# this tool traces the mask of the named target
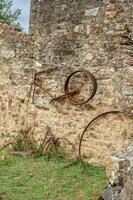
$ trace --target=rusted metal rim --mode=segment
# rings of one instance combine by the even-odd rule
[[[65,82],[64,89],[65,94],[67,99],[69,99],[70,102],[75,105],[82,105],[86,103],[91,100],[94,96],[97,90],[97,83],[96,79],[93,74],[89,71],[87,70],[82,69],[75,71],[68,76]],[[73,95],[67,95],[70,93],[69,88],[69,82],[71,78],[74,74],[75,74],[80,72],[84,72],[89,75],[90,78],[93,86],[93,89],[90,96],[87,100],[83,101],[77,99],[72,96]]]
[[[71,145],[73,150],[75,150],[75,147],[73,143],[67,139],[62,137],[58,138],[57,137],[57,141],[62,140],[66,141]]]
[[[114,114],[123,113],[123,111],[119,111],[115,110],[117,111],[111,111],[105,112],[97,116],[90,121],[85,128],[80,138],[79,147],[79,159],[85,169],[86,167],[86,166],[82,158],[82,154],[81,156],[82,152],[81,154],[82,144],[83,138],[87,130],[92,123],[97,119],[103,116],[110,114]]]

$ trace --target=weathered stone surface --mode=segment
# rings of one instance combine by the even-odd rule
[[[132,72],[130,68],[125,68],[126,48],[120,45],[127,42],[127,36],[129,36],[132,31],[132,27],[130,24],[132,23],[131,2],[127,3],[126,1],[117,2],[111,1],[85,1],[84,4],[77,0],[72,3],[71,1],[62,1],[58,0],[58,5],[56,0],[50,2],[46,1],[41,4],[38,1],[32,0],[32,4],[31,11],[32,11],[30,29],[32,33],[42,38],[42,34],[44,34],[45,41],[47,37],[49,42],[45,43],[45,48],[42,47],[43,39],[40,43],[40,49],[41,53],[38,53],[38,61],[42,63],[42,65],[52,65],[60,67],[61,71],[57,73],[55,72],[54,76],[49,77],[49,79],[54,79],[54,85],[48,80],[49,85],[46,87],[58,91],[52,94],[56,95],[59,94],[60,89],[63,93],[63,85],[67,75],[72,71],[81,68],[87,69],[94,73],[98,81],[98,90],[96,95],[91,104],[93,108],[92,110],[87,110],[88,106],[75,108],[66,102],[62,102],[61,107],[67,114],[64,118],[60,116],[56,115],[51,106],[47,115],[51,117],[55,114],[59,121],[58,122],[53,129],[59,130],[58,133],[61,132],[71,137],[72,141],[77,141],[75,133],[80,135],[85,124],[92,119],[92,116],[107,110],[118,109],[127,110],[132,114],[133,105],[131,93],[132,84]],[[131,139],[127,131],[132,132],[132,129],[129,124],[132,123],[132,119],[126,118],[123,116],[116,118],[116,121],[114,120],[112,125],[105,120],[99,122],[100,126],[94,126],[94,133],[93,130],[89,138],[91,146],[87,142],[83,144],[86,154],[87,159],[91,162],[96,162],[105,163],[109,154],[113,148],[118,150],[123,148]],[[104,15],[104,11],[108,13],[114,19],[109,21],[108,16]],[[62,9],[61,4],[65,8],[65,12],[60,15],[60,10]],[[96,149],[100,149],[101,144],[103,149],[96,152],[92,146],[96,147]],[[86,136],[86,142],[88,139],[89,130]],[[45,8],[50,11],[44,13]],[[63,123],[65,128],[60,128]],[[110,120],[116,117],[110,116]],[[48,123],[48,116],[45,122]],[[113,132],[110,136],[110,134],[113,128]],[[50,115],[53,110],[54,114]],[[63,23],[63,27],[59,25]],[[60,30],[56,28],[60,26]],[[56,48],[56,52],[52,50]],[[53,15],[50,17],[49,13]],[[42,20],[40,23],[40,17]],[[76,131],[78,128],[79,132]]]
[[[0,91],[2,91],[6,89],[6,85],[4,84],[0,84]]]
[[[102,199],[105,200],[115,200],[115,198],[118,194],[118,192],[119,194],[122,188],[121,186],[112,186],[110,185],[105,191],[102,196]]]
[[[85,60],[89,60],[89,61],[93,60],[94,56],[90,53],[87,53],[85,56]]]
[[[86,35],[89,35],[91,30],[89,25],[87,25],[86,28]]]
[[[133,57],[128,57],[125,61],[128,65],[133,66]]]
[[[15,57],[15,53],[14,50],[9,49],[4,47],[5,48],[1,48],[0,51],[0,58],[10,59],[11,58]]]
[[[87,10],[85,10],[85,16],[97,16],[99,9],[99,7],[95,8],[94,8]]]
[[[113,164],[115,159],[115,165],[113,165],[112,170],[112,175],[110,180],[110,184],[107,189],[106,189],[102,195],[103,200],[132,200],[133,198],[133,146],[132,142],[123,152],[118,152],[113,154],[111,158],[113,160]],[[114,180],[113,174],[115,174],[115,178]]]
[[[81,33],[83,30],[83,25],[81,24],[82,25],[78,25],[74,27],[74,32],[77,33]]]
[[[2,139],[3,142],[13,134],[16,134],[22,126],[32,126],[39,142],[44,136],[44,131],[46,126],[52,127],[52,132],[57,136],[65,137],[72,141],[78,150],[79,138],[88,122],[102,112],[112,110],[121,110],[128,111],[128,115],[122,114],[115,115],[111,114],[98,120],[88,129],[83,142],[83,153],[88,161],[105,165],[111,162],[107,159],[114,148],[117,152],[125,147],[133,138],[131,135],[133,128],[132,129],[133,119],[130,117],[133,112],[133,101],[132,97],[133,75],[132,65],[127,64],[126,59],[132,57],[132,25],[133,17],[131,9],[132,1],[122,1],[114,3],[120,5],[117,9],[115,6],[111,7],[113,1],[92,1],[84,0],[84,4],[79,0],[72,1],[70,0],[55,0],[51,1],[45,0],[32,0],[30,23],[30,31],[31,35],[24,35],[20,32],[18,32],[8,25],[0,24],[0,48],[8,48],[15,52],[15,57],[9,59],[5,58],[0,60],[0,80],[2,87],[0,94],[0,114],[1,118],[0,125],[0,135],[4,134],[8,136]],[[35,104],[32,104],[32,99],[28,102],[30,88],[35,72],[44,71],[55,66],[57,70],[41,75],[41,80],[44,88],[54,97],[64,94],[64,82],[69,73],[80,68],[91,71],[95,76],[97,80],[98,86],[97,92],[93,100],[83,106],[76,106],[72,105],[65,99],[58,102],[51,103],[51,97],[38,87],[36,89],[35,100]],[[78,75],[73,78],[74,87],[81,83],[84,84],[81,92],[76,96],[82,98],[88,98],[91,90],[90,81],[83,75]],[[105,16],[105,11],[118,13],[112,20]],[[85,16],[86,11],[89,16]],[[36,103],[40,106],[36,108]],[[40,109],[43,105],[45,109]]]
[[[133,86],[128,86],[124,85],[126,86],[122,86],[122,91],[123,95],[132,96],[133,96]]]
[[[105,16],[106,16],[112,19],[116,17],[118,14],[119,13],[123,11],[122,6],[119,4],[109,4],[106,9]]]

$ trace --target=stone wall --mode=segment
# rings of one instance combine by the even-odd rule
[[[34,38],[28,35],[23,34],[10,25],[6,24],[0,22],[0,135],[1,139],[0,140],[0,145],[2,145],[6,138],[10,137],[12,134],[16,134],[20,127],[22,120],[20,120],[23,113],[23,105],[30,87],[30,83],[33,71],[34,71],[34,62],[35,57],[34,52]]]
[[[114,152],[111,158],[113,164],[112,169],[112,174],[110,177],[110,181],[109,185],[103,193],[101,199],[104,200],[132,200],[133,198],[133,189],[132,191],[133,185],[133,144],[131,144],[127,146],[123,152]]]
[[[75,68],[73,69],[81,68],[88,69],[95,74],[99,84],[99,89],[97,95],[100,99],[99,93],[103,95],[102,102],[107,104],[120,105],[126,108],[132,113],[133,105],[132,68],[133,63],[132,52],[132,17],[133,19],[132,1],[98,1],[78,0],[74,1],[68,0],[67,2],[62,0],[46,1],[47,0],[36,1],[32,0],[31,5],[31,13],[30,32],[33,34],[41,37],[39,57],[39,61],[45,68],[45,64],[59,66],[61,70],[68,70],[68,68]],[[110,2],[117,2],[115,3],[108,3]],[[113,91],[113,97],[111,96]]]
[[[22,128],[31,126],[35,133],[38,140],[42,138],[44,134],[46,125],[49,125],[56,136],[62,136],[67,138],[75,144],[78,149],[79,138],[88,122],[101,113],[112,110],[122,110],[127,114],[111,114],[96,121],[86,133],[83,143],[83,153],[85,158],[91,162],[104,164],[108,161],[108,157],[113,150],[119,151],[132,140],[133,124],[132,113],[133,115],[133,53],[132,49],[133,41],[133,28],[132,24],[133,16],[133,5],[132,1],[90,1],[86,0],[64,1],[56,0],[52,1],[40,0],[31,0],[31,9],[30,32],[31,36],[23,35],[13,30],[8,32],[6,29],[12,29],[6,25],[0,24],[1,28],[0,47],[1,67],[0,74],[1,84],[0,88],[1,98],[1,117],[0,134],[3,135],[3,142],[6,137],[16,133]],[[97,80],[98,86],[97,92],[94,98],[87,104],[80,106],[71,105],[69,101],[65,99],[63,101],[50,103],[51,99],[45,92],[38,89],[35,99],[35,103],[40,106],[44,105],[47,109],[40,109],[31,103],[31,99],[27,106],[28,95],[35,70],[38,72],[56,67],[58,68],[43,75],[43,85],[48,92],[54,97],[64,93],[64,82],[69,73],[80,68],[90,70],[95,76]],[[88,87],[84,89],[85,97],[87,97]],[[86,81],[83,76],[81,80]]]
[[[49,1],[33,1],[31,3],[31,13],[30,32],[38,37],[38,42],[40,45],[40,49],[36,60],[41,70],[58,66],[58,70],[53,75],[49,75],[52,81],[48,81],[46,86],[53,95],[57,96],[63,91],[64,81],[69,73],[80,68],[90,70],[96,77],[98,85],[97,93],[91,102],[83,106],[73,106],[68,103],[63,103],[59,106],[68,114],[64,117],[59,115],[55,120],[54,124],[56,132],[62,132],[69,138],[77,143],[78,143],[78,137],[82,132],[86,124],[95,116],[105,111],[117,109],[127,111],[132,115],[133,105],[133,70],[132,66],[133,58],[132,56],[133,32],[132,20],[133,16],[132,1],[90,1],[86,0],[66,1],[59,0]],[[82,144],[88,151],[87,155],[91,161],[104,160],[105,152],[114,148],[121,148],[131,138],[129,133],[132,132],[132,119],[127,119],[125,116],[121,115],[121,117],[112,115],[107,119],[102,119],[95,124],[94,125],[91,130],[86,133],[86,141]],[[116,117],[111,126],[110,122]],[[99,151],[102,145],[104,147]],[[61,128],[63,123],[64,129]],[[89,138],[89,132],[91,136]],[[96,157],[94,158],[94,153]]]

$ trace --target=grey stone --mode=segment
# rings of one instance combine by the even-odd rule
[[[129,65],[132,66],[133,66],[133,58],[132,57],[128,57],[125,62]]]
[[[3,49],[0,49],[0,58],[10,59],[11,58],[15,57],[15,53],[14,50],[9,49],[5,48],[1,48]]]
[[[90,26],[88,24],[86,27],[86,35],[89,35],[91,30],[90,31]]]
[[[85,10],[85,16],[97,16],[99,9],[99,7],[95,7],[97,8],[88,9],[90,10]]]
[[[91,53],[87,53],[85,56],[85,60],[91,61],[91,59],[92,61],[94,57],[93,56]]]
[[[41,105],[42,106],[48,104],[49,104],[49,102],[47,98],[38,97],[37,99],[36,97],[35,104],[37,105]]]
[[[117,180],[121,175],[121,180],[117,182],[114,182],[113,185],[109,185],[105,190],[102,195],[102,199],[105,200],[133,200],[133,145],[132,143],[128,145],[129,146],[125,149],[126,150],[116,154],[116,158],[118,157],[119,170],[118,168],[117,171]],[[118,155],[120,154],[123,154],[123,156]]]
[[[122,89],[122,94],[128,96],[133,96],[133,86],[123,86]]]
[[[81,24],[79,25],[78,25],[74,27],[74,31],[75,33],[79,33],[83,31],[83,25]]]
[[[118,195],[120,192],[122,188],[119,186],[110,186],[103,192],[102,197],[104,200],[115,200]]]

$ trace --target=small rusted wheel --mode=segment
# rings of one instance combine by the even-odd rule
[[[94,96],[97,90],[97,83],[96,79],[93,74],[89,71],[87,70],[81,69],[76,71],[75,71],[68,76],[65,82],[64,89],[65,95],[68,100],[69,98],[70,103],[74,104],[75,105],[82,105],[86,103],[91,100]],[[78,73],[85,73],[90,79],[93,87],[90,95],[88,99],[86,100],[80,100],[71,95],[70,94],[70,88],[69,90],[70,83],[70,79],[71,79],[73,75],[77,74]]]

